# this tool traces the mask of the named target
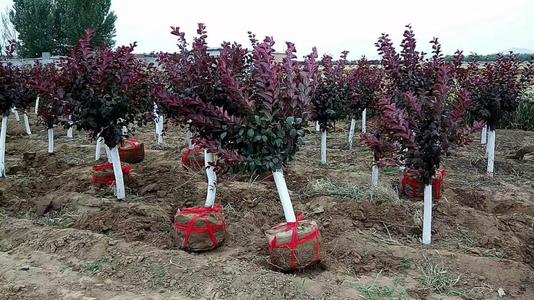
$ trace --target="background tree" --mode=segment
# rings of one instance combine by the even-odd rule
[[[84,1],[80,0],[59,0],[55,1],[43,0],[14,0],[14,4],[10,14],[10,19],[19,35],[18,40],[18,54],[23,57],[39,57],[44,52],[50,52],[55,55],[68,55],[76,45],[80,37],[84,35],[85,29],[90,29],[96,33],[92,42],[92,46],[99,46],[103,44],[110,46],[114,45],[116,15],[110,11],[111,0]]]
[[[4,11],[0,12],[0,51],[1,53],[2,49],[7,49],[9,45],[10,41],[13,41],[17,39],[17,33],[9,17],[9,14],[10,10],[7,6]]]
[[[47,0],[14,0],[14,5],[9,15],[14,27],[19,34],[17,52],[19,56],[26,57],[36,57],[41,56],[42,52],[54,52],[55,48],[54,25],[53,5],[51,1]]]

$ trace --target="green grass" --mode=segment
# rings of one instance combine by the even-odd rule
[[[346,183],[336,183],[328,179],[319,179],[311,184],[311,188],[312,192],[324,195],[333,196],[352,199],[360,201],[364,198],[365,194],[365,188],[350,184]]]
[[[457,249],[464,250],[468,250],[472,248],[477,246],[479,244],[480,238],[477,234],[465,228],[458,226],[457,226],[455,235],[452,239],[451,242],[453,246]]]
[[[336,182],[326,179],[320,179],[310,183],[310,189],[312,194],[317,195],[321,195],[344,198],[359,201],[364,201],[390,203],[397,204],[401,203],[397,192],[392,187],[380,186],[376,188],[371,188],[368,186],[360,186],[348,183]]]
[[[50,212],[45,216],[40,217],[33,221],[33,223],[38,225],[45,226],[53,226],[65,228],[69,227],[74,224],[75,220],[70,214],[70,210],[63,210],[59,211]]]
[[[153,288],[160,287],[158,288],[164,287],[164,280],[167,274],[166,272],[161,265],[157,264],[155,264],[151,266],[151,271],[150,269],[151,276],[149,279],[149,283],[152,288]]]
[[[436,293],[441,294],[455,295],[458,296],[460,292],[454,289],[454,288],[461,278],[450,273],[442,264],[435,264],[429,261],[427,261],[421,266],[420,271],[420,277],[418,278],[423,287]]]
[[[408,270],[411,269],[412,265],[412,261],[406,258],[402,257],[401,259],[401,263],[400,270],[403,271],[403,272]]]
[[[95,261],[90,263],[81,264],[79,269],[83,272],[89,273],[92,276],[94,276],[102,271],[104,265],[109,262],[108,258],[104,256],[100,257]]]

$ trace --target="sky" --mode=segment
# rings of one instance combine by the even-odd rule
[[[207,26],[209,47],[218,47],[222,41],[236,41],[248,46],[247,30],[262,38],[267,35],[275,37],[277,51],[285,50],[285,40],[296,44],[299,56],[308,54],[315,45],[321,54],[327,53],[336,57],[344,50],[349,50],[349,59],[357,59],[363,55],[372,58],[378,57],[374,44],[381,33],[389,33],[395,44],[400,43],[405,24],[412,24],[421,51],[429,52],[428,42],[434,37],[438,37],[445,53],[449,54],[461,48],[466,53],[490,54],[512,48],[524,48],[534,50],[534,0],[371,0],[367,1],[353,0],[272,0],[266,1],[241,0],[112,0],[112,9],[117,15],[117,45],[128,44],[136,40],[138,44],[137,53],[145,53],[156,51],[176,51],[176,41],[170,33],[170,26],[179,26],[190,40],[195,33],[197,23],[202,22]],[[10,4],[12,0],[0,0],[0,8]]]

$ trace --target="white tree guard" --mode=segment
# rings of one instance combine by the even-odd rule
[[[327,131],[328,130],[324,129],[321,134],[321,164],[327,164]]]
[[[111,154],[111,152],[108,146],[106,145],[105,144],[105,149],[107,157],[107,159],[109,163],[112,163]],[[104,142],[104,138],[102,141]]]
[[[424,194],[424,202],[423,225],[423,235],[422,240],[423,244],[428,245],[432,244],[431,243],[431,235],[432,213],[432,186],[430,183],[429,185],[425,185]]]
[[[14,106],[12,109],[11,107],[11,111],[15,116],[15,118],[17,122],[20,121],[20,116],[18,112]]]
[[[487,143],[487,125],[483,127],[481,131],[481,144],[484,145]]]
[[[364,109],[362,112],[362,127],[361,131],[362,133],[366,133],[366,113],[367,109]]]
[[[122,129],[122,135],[127,135],[128,133],[128,128],[125,126],[123,126]]]
[[[7,133],[8,117],[8,113],[4,114],[2,118],[2,122],[0,134],[0,177],[6,177],[5,157],[6,147],[6,137]]]
[[[187,132],[186,133],[186,142],[187,144],[189,149],[193,149],[194,147],[194,146],[192,142],[192,133],[190,129],[188,128]]]
[[[38,113],[40,98],[41,97],[37,96],[35,104],[35,114],[39,114]]]
[[[100,160],[101,156],[101,150],[103,139],[102,137],[98,136],[96,140],[95,155],[95,159],[96,161]]]
[[[54,152],[54,130],[53,128],[49,128],[48,131],[48,152],[49,154],[53,154]]]
[[[495,145],[496,141],[495,134],[495,130],[489,130],[488,137],[488,157],[487,172],[487,176],[489,177],[493,177],[494,175],[494,171],[495,151]]]
[[[296,222],[296,218],[293,207],[290,197],[289,193],[282,169],[277,170],[272,172],[282,206],[285,218],[287,223],[292,223]]]
[[[213,207],[215,203],[216,190],[217,184],[217,177],[214,168],[211,164],[209,164],[214,162],[214,157],[213,153],[208,153],[208,151],[204,150],[205,163],[205,167],[208,181],[208,187],[205,205],[205,207]]]
[[[111,162],[113,166],[114,173],[115,179],[115,194],[117,198],[117,199],[121,200],[125,199],[126,193],[125,195],[125,190],[123,174],[118,150],[118,145],[110,149]]]
[[[158,115],[157,120],[157,131],[158,129],[157,135],[158,139],[157,140],[158,144],[163,144],[164,140],[163,138],[164,122],[164,116],[162,115]]]
[[[374,187],[378,187],[379,183],[379,169],[377,165],[375,164],[373,164],[372,167],[372,177],[371,179],[373,188]]]
[[[320,126],[318,121],[317,120],[315,126],[316,132],[320,132]]]
[[[24,112],[23,117],[23,121],[25,129],[27,135],[31,135],[32,133],[31,134],[31,129],[29,124],[29,120],[28,116],[26,112]]]
[[[353,146],[354,133],[355,133],[356,122],[355,118],[352,118],[351,121],[349,132],[348,142],[349,148],[349,150],[352,150]]]
[[[67,130],[67,137],[68,139],[72,139],[73,137],[73,122],[71,121],[72,117],[70,114],[69,117],[68,126],[69,126]]]

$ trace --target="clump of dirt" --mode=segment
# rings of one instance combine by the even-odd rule
[[[89,230],[129,241],[141,241],[155,245],[165,249],[172,247],[171,231],[173,219],[169,215],[174,213],[157,207],[138,204],[113,205],[109,204],[104,206],[98,212],[84,215],[75,221],[73,227],[78,229]]]
[[[482,192],[474,190],[469,190],[457,188],[452,190],[454,191],[458,197],[456,198],[460,204],[469,207],[479,210],[483,211],[487,211],[487,205],[486,201],[487,201],[486,195]]]

